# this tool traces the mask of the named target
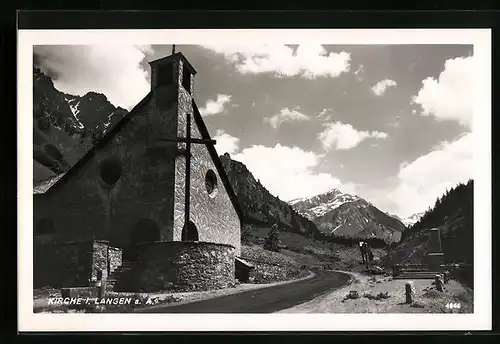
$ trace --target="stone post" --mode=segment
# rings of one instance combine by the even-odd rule
[[[406,283],[405,288],[406,303],[409,304],[411,304],[414,300],[415,302],[415,290],[413,282],[412,283],[411,281]]]
[[[435,275],[435,282],[436,288],[438,291],[443,292],[444,290],[444,285],[443,280],[441,275]]]
[[[104,298],[106,293],[107,277],[107,270],[106,269],[98,271],[98,285],[97,285],[99,289],[99,297]]]

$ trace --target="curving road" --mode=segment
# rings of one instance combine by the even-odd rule
[[[230,295],[178,305],[155,306],[154,308],[138,309],[135,312],[156,313],[270,313],[286,309],[311,300],[325,293],[342,287],[350,283],[351,279],[349,275],[344,273],[331,271],[314,271],[316,276],[308,279],[260,289],[252,290]]]

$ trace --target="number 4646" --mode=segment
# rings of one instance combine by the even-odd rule
[[[445,307],[448,309],[460,309],[461,307],[461,303],[447,303]]]

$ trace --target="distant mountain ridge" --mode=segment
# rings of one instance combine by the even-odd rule
[[[93,145],[95,140],[103,135],[126,114],[127,110],[112,105],[104,95],[93,92],[89,92],[83,96],[77,96],[64,93],[56,89],[51,78],[43,73],[40,69],[33,67],[33,143],[34,165],[34,182],[45,179],[52,174],[64,173],[82,157]]]
[[[411,227],[412,226],[417,222],[418,222],[425,212],[420,212],[407,217],[401,220],[407,227]]]
[[[327,192],[308,198],[302,198],[293,200],[288,202],[291,205],[300,213],[311,219],[319,217],[347,202],[354,202],[360,199],[358,196],[344,193],[337,189],[333,189]]]
[[[407,227],[398,219],[383,212],[370,203],[358,196],[344,193],[337,189],[333,189],[325,193],[308,198],[297,199],[289,202],[296,211],[305,216],[316,224],[318,228],[322,233],[339,236],[366,238],[376,237],[391,242],[396,242],[400,240],[401,234]]]

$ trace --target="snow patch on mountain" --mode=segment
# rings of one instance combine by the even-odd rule
[[[83,129],[84,127],[83,122],[82,124],[79,118],[78,115],[80,112],[80,110],[78,109],[80,102],[79,100],[75,98],[70,98],[66,97],[64,98],[67,102],[76,121],[76,123],[80,129]]]
[[[333,189],[325,193],[308,198],[302,198],[289,201],[289,204],[300,214],[306,217],[315,223],[320,231],[333,235],[347,236],[363,238],[371,238],[376,237],[386,240],[395,241],[399,240],[402,231],[407,227],[397,218],[381,211],[371,203],[358,196],[346,193],[337,189]]]
[[[406,227],[410,227],[414,224],[420,220],[420,219],[424,214],[424,212],[420,212],[412,215],[401,220],[404,223]]]
[[[360,199],[358,196],[344,193],[337,189],[333,189],[325,193],[308,198],[300,198],[289,201],[288,203],[296,208],[299,213],[309,217],[320,217],[346,203],[350,202],[354,202]]]

